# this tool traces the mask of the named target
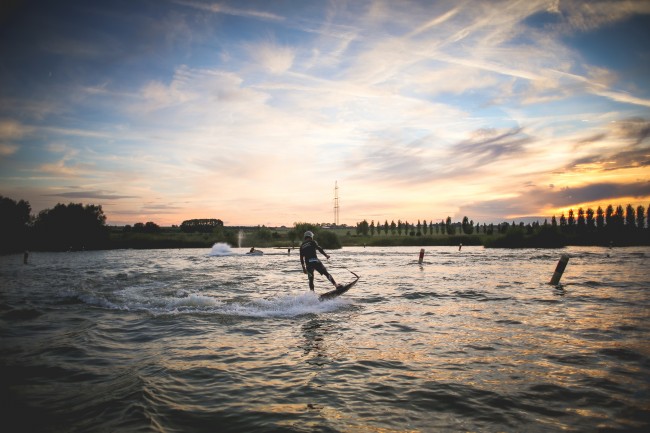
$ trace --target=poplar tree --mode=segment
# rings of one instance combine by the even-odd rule
[[[632,205],[628,204],[626,208],[625,219],[625,225],[626,225],[628,229],[634,229],[636,226],[636,214],[634,209]]]
[[[637,220],[637,228],[640,229],[644,229],[645,227],[645,210],[643,206],[641,205],[640,204],[637,208],[636,212]]]

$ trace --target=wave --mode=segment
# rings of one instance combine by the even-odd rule
[[[184,293],[152,296],[144,295],[137,290],[130,289],[116,292],[110,296],[98,294],[78,294],[76,298],[86,304],[107,309],[131,311],[141,311],[156,315],[214,314],[223,316],[264,318],[269,317],[293,317],[334,311],[350,304],[350,301],[339,298],[322,302],[314,292],[308,292],[296,295],[286,295],[265,299],[252,299],[245,297],[226,299],[195,293]]]

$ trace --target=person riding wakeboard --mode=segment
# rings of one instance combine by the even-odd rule
[[[322,263],[317,257],[317,251],[323,254],[328,260],[330,257],[317,243],[314,239],[314,234],[310,231],[306,231],[304,234],[304,241],[300,247],[300,258],[303,271],[308,275],[309,287],[311,291],[314,291],[314,270],[318,271],[322,275],[323,275],[338,289],[342,287],[342,284],[337,284],[333,278]]]

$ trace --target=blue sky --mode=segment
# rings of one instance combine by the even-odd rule
[[[153,221],[161,225],[179,224],[188,218],[221,218],[228,225],[290,225],[299,221],[333,223],[334,185],[339,184],[340,223],[354,224],[362,220],[460,220],[465,215],[477,222],[494,222],[532,217],[549,218],[571,208],[616,205],[650,206],[650,1],[197,1],[16,1],[0,7],[0,196],[28,200],[35,212],[68,202],[102,205],[111,225]]]

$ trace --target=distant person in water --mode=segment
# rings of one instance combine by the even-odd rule
[[[311,291],[314,291],[314,269],[324,276],[338,289],[343,285],[337,285],[333,277],[329,273],[323,264],[317,257],[317,251],[323,254],[328,260],[330,256],[317,244],[317,242],[313,239],[314,235],[310,230],[304,233],[304,241],[300,248],[300,258],[303,271],[308,275],[309,287]]]

